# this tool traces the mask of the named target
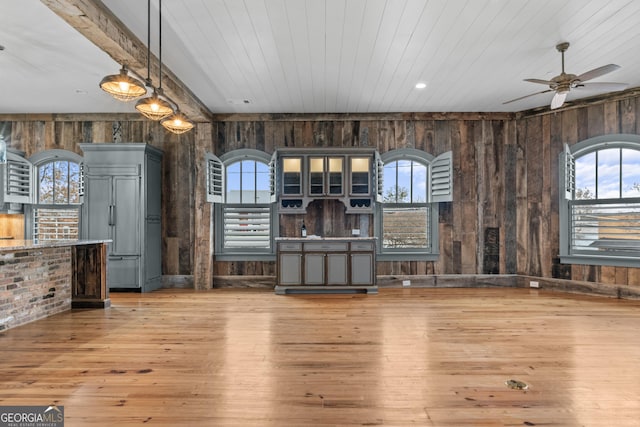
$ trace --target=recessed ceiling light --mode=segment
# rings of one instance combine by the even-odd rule
[[[241,99],[235,98],[233,99],[228,99],[227,101],[229,104],[236,105],[250,104],[252,102],[248,99]]]
[[[426,88],[427,84],[424,82],[418,82],[415,86],[416,89],[422,89]]]

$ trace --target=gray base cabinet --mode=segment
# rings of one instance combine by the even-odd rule
[[[108,249],[107,264],[107,283],[110,289],[118,288],[139,290],[145,292],[161,287],[161,171],[162,151],[143,143],[109,144],[80,144],[84,154],[84,172],[85,190],[81,231],[84,239],[111,239]]]
[[[277,276],[276,293],[315,292],[337,292],[362,291],[372,293],[377,293],[375,253],[375,239],[367,238],[334,238],[316,239],[280,238],[276,240],[277,250]]]

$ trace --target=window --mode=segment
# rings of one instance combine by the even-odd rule
[[[262,254],[268,258],[274,256],[273,239],[275,234],[273,192],[273,187],[271,157],[259,150],[243,149],[227,153],[220,158],[209,153],[207,161],[208,185],[208,200],[215,203],[214,210],[215,218],[221,218],[215,222],[216,236],[216,251],[218,259],[236,260],[250,254],[253,259],[259,259]]]
[[[388,152],[381,156],[383,176],[382,195],[377,213],[377,230],[380,260],[409,259],[412,255],[417,259],[436,259],[439,251],[437,229],[438,201],[452,201],[451,172],[451,153],[447,152],[437,158],[419,150],[409,149],[401,149]]]
[[[561,155],[560,164],[562,171],[560,210],[560,249],[562,262],[607,265],[640,266],[640,135],[609,135],[583,141],[571,147],[567,146]]]
[[[40,240],[56,240],[79,239],[80,208],[82,201],[83,184],[81,172],[81,157],[74,153],[63,150],[50,150],[38,154],[30,159],[36,170],[36,189],[35,202],[31,207],[30,221],[32,225],[31,230],[32,238]]]

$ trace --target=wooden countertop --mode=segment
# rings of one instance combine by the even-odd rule
[[[42,248],[48,248],[72,246],[86,245],[90,244],[107,243],[113,241],[109,239],[103,240],[51,240],[43,241],[14,239],[9,239],[5,240],[0,240],[0,252],[5,252],[19,250],[24,250]]]

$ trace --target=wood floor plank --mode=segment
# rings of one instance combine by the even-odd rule
[[[113,293],[111,309],[74,310],[0,333],[0,405],[65,405],[65,426],[361,426],[365,425],[404,426],[637,426],[640,415],[640,333],[640,302],[555,293],[525,289],[380,289],[379,295],[312,295],[278,296],[266,291],[253,289],[163,290],[147,294]],[[505,382],[511,379],[525,382],[527,390],[510,389]]]

